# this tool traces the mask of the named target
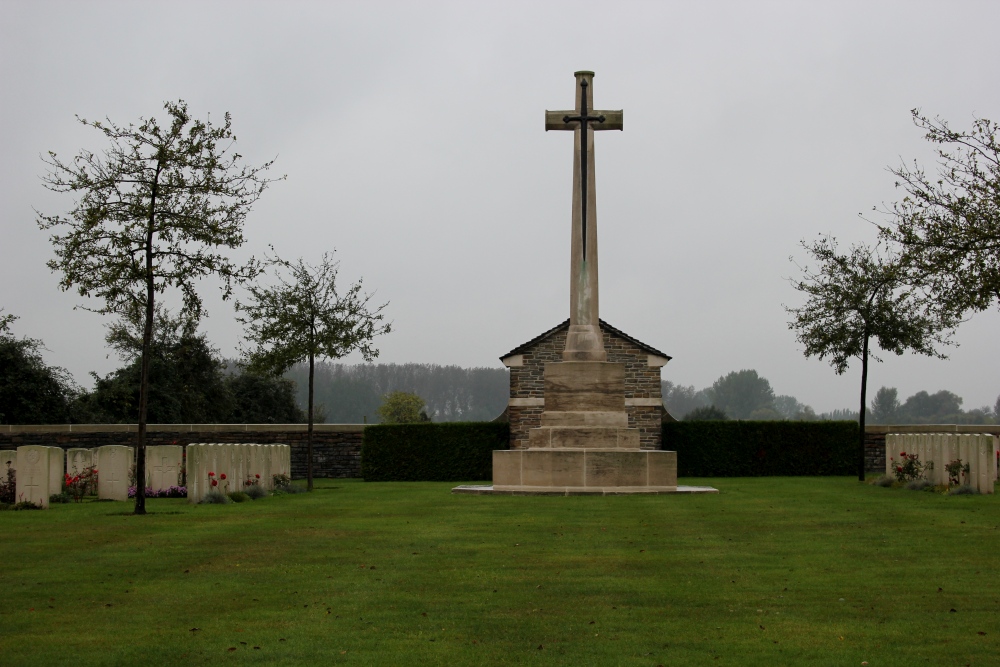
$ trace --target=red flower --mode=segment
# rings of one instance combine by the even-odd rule
[[[218,485],[218,481],[214,479],[211,480],[211,484],[212,486],[216,486]]]
[[[900,452],[900,456],[906,457],[904,456],[906,456],[906,452]]]
[[[228,479],[225,473],[222,473],[220,476],[222,480]]]
[[[255,474],[255,478],[260,479],[260,474]]]
[[[215,473],[210,471],[208,474],[209,477],[214,477],[215,475]]]
[[[897,466],[896,469],[898,472],[902,472],[903,468],[901,466]]]

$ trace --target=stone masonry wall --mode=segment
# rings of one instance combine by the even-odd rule
[[[235,443],[288,444],[291,448],[292,477],[296,479],[306,478],[307,468],[307,425],[233,425],[149,425],[147,432],[147,445],[185,445],[193,443]],[[68,425],[34,426],[0,425],[0,449],[14,449],[23,445],[39,445],[58,446],[64,448],[94,448],[104,445],[134,445],[137,425]],[[320,424],[314,426],[313,443],[314,454],[313,464],[314,478],[361,478],[360,466],[363,425]]]
[[[648,367],[648,353],[629,341],[606,330],[602,331],[609,362],[620,363],[625,366],[625,398],[662,398],[659,368]],[[522,353],[523,365],[510,367],[510,398],[544,398],[544,364],[562,362],[562,352],[565,347],[567,330],[556,332]],[[640,446],[644,449],[659,450],[662,436],[661,423],[664,408],[652,406],[628,406],[626,410],[628,414],[629,426],[640,430]],[[526,448],[528,443],[528,431],[539,426],[542,407],[528,406],[510,406],[508,414],[511,427],[511,437],[510,444],[512,449]]]

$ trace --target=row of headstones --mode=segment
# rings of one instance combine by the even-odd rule
[[[212,490],[223,492],[243,491],[248,484],[257,484],[268,490],[274,489],[274,475],[290,476],[291,464],[291,448],[283,444],[229,443],[187,444],[187,487],[189,503],[198,503]]]
[[[1000,455],[1000,437],[987,434],[960,434],[939,433],[935,434],[886,434],[886,475],[892,476],[902,453],[915,454],[923,464],[932,463],[933,467],[924,474],[927,479],[936,484],[945,485],[949,483],[949,475],[945,466],[959,459],[962,465],[969,464],[969,473],[959,480],[982,493],[994,493],[994,483],[998,478],[998,459]]]
[[[59,447],[33,445],[18,447],[16,451],[0,451],[0,472],[5,472],[8,465],[16,470],[16,485],[15,492],[17,501],[28,501],[48,508],[50,495],[57,494],[63,490],[64,477],[68,472],[73,475],[79,474],[92,464],[98,471],[97,497],[104,499],[126,500],[128,496],[128,485],[130,469],[134,461],[133,448],[119,445],[104,446],[94,449],[76,449],[64,450]],[[147,447],[147,461],[158,454],[155,450],[168,449],[168,447]],[[181,447],[174,447],[180,452]]]
[[[65,450],[58,447],[33,445],[0,452],[0,473],[4,474],[8,465],[16,470],[16,497],[48,508],[50,495],[61,492],[65,474],[78,475],[91,466],[98,470],[97,494],[100,499],[127,500],[130,470],[135,461],[134,449],[128,446],[112,445],[91,449],[77,448]],[[273,475],[290,475],[290,449],[288,445],[228,444],[193,444],[187,446],[187,462],[188,496],[191,502],[199,502],[211,488],[226,491],[242,490],[248,483],[258,484],[269,490],[273,489]],[[179,485],[184,453],[181,445],[146,446],[146,486],[156,491]],[[214,477],[218,486],[210,485]]]

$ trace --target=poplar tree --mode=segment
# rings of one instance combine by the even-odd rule
[[[254,278],[261,269],[254,259],[243,265],[234,264],[220,249],[234,249],[244,245],[243,224],[251,208],[274,179],[264,177],[273,160],[256,167],[244,165],[242,156],[234,150],[236,140],[228,112],[220,124],[193,119],[184,100],[164,103],[168,123],[161,126],[155,118],[140,118],[139,125],[119,125],[109,120],[92,122],[77,116],[79,122],[100,132],[110,145],[98,154],[85,149],[66,162],[51,151],[43,159],[49,169],[42,182],[47,189],[76,196],[75,205],[66,216],[37,214],[40,229],[54,231],[50,238],[57,257],[47,263],[51,270],[62,274],[59,287],[64,290],[75,289],[81,296],[99,298],[103,304],[88,310],[116,316],[142,326],[141,370],[137,438],[135,514],[145,514],[145,448],[151,342],[158,295],[172,289],[181,291],[184,315],[196,321],[202,313],[202,302],[195,288],[197,279],[214,275],[222,280],[223,298],[229,298],[234,282]]]
[[[928,356],[946,358],[935,347],[951,344],[948,339],[959,321],[956,315],[919,288],[914,286],[898,255],[864,245],[853,245],[847,253],[838,253],[836,240],[831,237],[822,237],[814,243],[801,242],[804,248],[818,264],[818,269],[803,268],[803,278],[791,281],[794,288],[807,296],[806,303],[798,308],[784,308],[794,318],[787,324],[796,334],[796,339],[805,346],[804,355],[828,360],[838,375],[844,373],[854,357],[861,361],[860,426],[858,457],[858,478],[863,482],[865,471],[864,450],[866,399],[869,359],[881,360],[873,352],[871,344],[874,340],[882,350],[900,355],[908,350]]]
[[[334,262],[330,253],[324,253],[319,265],[311,265],[302,259],[292,262],[274,256],[271,263],[279,268],[277,282],[271,286],[248,284],[250,300],[237,303],[237,309],[246,314],[238,320],[247,327],[246,338],[254,346],[245,352],[248,368],[252,371],[278,375],[300,361],[308,361],[307,452],[307,485],[310,492],[313,488],[314,372],[316,358],[338,359],[358,350],[366,362],[374,360],[380,352],[372,344],[374,337],[391,332],[391,323],[385,323],[383,311],[388,303],[375,307],[368,305],[374,295],[363,293],[361,280],[344,290],[338,290],[336,283],[340,262]]]

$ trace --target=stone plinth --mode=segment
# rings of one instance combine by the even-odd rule
[[[493,452],[493,486],[479,488],[479,493],[576,494],[673,493],[678,491],[676,452],[641,450],[638,429],[629,428],[625,404],[625,368],[623,364],[593,361],[566,361],[546,364],[544,372],[545,406],[540,427],[530,431],[528,449],[500,450]]]

